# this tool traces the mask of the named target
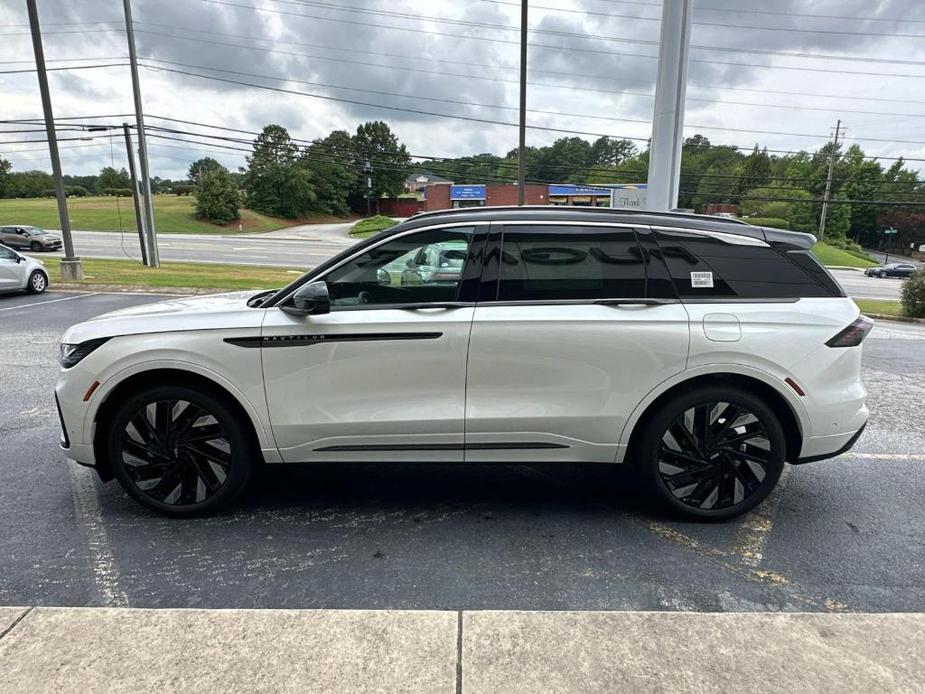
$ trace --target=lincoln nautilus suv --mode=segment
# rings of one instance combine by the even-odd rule
[[[872,324],[810,252],[814,237],[714,217],[587,208],[521,207],[454,210],[419,215],[357,244],[279,290],[177,299],[116,311],[71,327],[63,337],[56,395],[67,456],[95,469],[103,480],[116,479],[135,500],[166,515],[185,516],[216,511],[239,497],[257,466],[314,462],[407,461],[503,463],[588,462],[631,465],[650,497],[677,514],[704,519],[732,518],[758,505],[775,486],[784,466],[835,457],[853,446],[869,417],[860,375],[861,345]]]

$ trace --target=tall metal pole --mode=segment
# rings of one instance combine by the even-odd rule
[[[61,276],[64,281],[82,281],[83,273],[80,258],[75,256],[63,180],[49,88],[46,71],[39,19],[35,0],[27,0],[27,5],[40,90],[51,163],[64,248],[64,257],[60,262]]]
[[[518,173],[518,205],[523,206],[525,202],[525,174],[526,118],[527,84],[527,42],[528,20],[528,0],[521,0],[520,63],[520,88],[519,121]]]
[[[827,177],[820,219],[819,232],[819,241],[824,240],[828,203],[830,199],[834,168],[840,131],[840,118],[836,125],[833,144],[830,154]]]
[[[143,211],[147,233],[148,251],[148,265],[152,267],[159,267],[159,255],[157,246],[156,231],[151,190],[143,111],[139,80],[130,0],[123,0],[133,93],[139,144],[139,158],[143,199]]]
[[[649,163],[646,208],[656,211],[668,211],[676,208],[678,203],[680,168],[683,140],[683,132],[689,46],[691,29],[691,10],[692,0],[665,0],[662,5],[662,11],[653,127]]]
[[[139,183],[137,178],[134,155],[130,131],[128,123],[123,123],[123,130],[127,152],[129,169],[132,185],[133,199],[137,230],[139,238],[141,251],[142,261],[144,265],[148,266],[148,260],[145,236],[145,231],[144,218],[139,193]]]

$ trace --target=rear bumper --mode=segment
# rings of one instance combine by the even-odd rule
[[[792,462],[792,464],[803,464],[832,458],[840,455],[850,450],[857,442],[865,430],[867,424],[866,420],[856,432],[835,436],[815,437],[804,440],[803,450],[800,458]]]

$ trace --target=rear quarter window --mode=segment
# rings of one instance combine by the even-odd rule
[[[658,230],[656,237],[679,296],[686,299],[785,299],[832,296],[833,292],[824,287],[807,272],[771,246],[736,243],[692,232]]]

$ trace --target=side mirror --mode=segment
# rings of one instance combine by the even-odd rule
[[[281,310],[292,315],[317,315],[329,313],[331,304],[326,282],[320,280],[303,285],[293,296],[290,305],[281,306]]]

